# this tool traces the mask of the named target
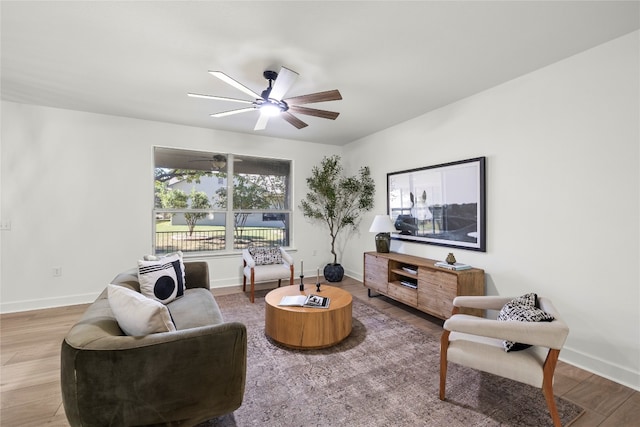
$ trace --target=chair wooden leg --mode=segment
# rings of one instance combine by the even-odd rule
[[[292,264],[290,267],[290,285],[293,285],[294,283],[294,268]]]
[[[440,364],[440,377],[439,396],[440,400],[445,400],[446,379],[447,371],[447,354],[449,343],[449,339],[450,331],[444,330],[441,337]]]
[[[254,292],[255,282],[254,271],[255,270],[251,269],[250,286],[250,299],[251,303],[254,303]]]
[[[555,427],[561,427],[561,422],[555,402],[553,390],[553,380],[555,368],[559,357],[560,350],[554,349],[550,349],[543,367],[543,381],[542,390],[551,416]]]
[[[278,287],[282,286],[281,285],[281,279],[278,279]]]
[[[244,272],[244,268],[248,265],[247,264],[246,260],[243,260],[243,292],[246,292],[246,276]]]

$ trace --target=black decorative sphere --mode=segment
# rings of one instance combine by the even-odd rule
[[[339,264],[327,264],[324,268],[323,272],[325,279],[329,282],[339,282],[343,280],[344,274],[344,268]]]

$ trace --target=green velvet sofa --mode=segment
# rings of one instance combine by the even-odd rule
[[[186,288],[184,295],[168,304],[177,331],[151,334],[141,337],[126,336],[120,328],[110,308],[106,289],[71,329],[62,343],[61,356],[61,384],[64,408],[71,426],[132,426],[155,425],[190,426],[233,411],[242,405],[246,375],[247,334],[245,325],[237,322],[224,322],[218,306],[209,289],[209,277],[207,264],[203,262],[185,262]],[[136,268],[116,276],[112,283],[140,291]]]

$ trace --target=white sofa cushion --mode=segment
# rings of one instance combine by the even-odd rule
[[[263,265],[258,268],[254,268],[254,278],[255,282],[260,282],[276,280],[281,279],[286,279],[290,277],[291,273],[290,269],[287,265],[283,264],[273,264],[271,265]],[[251,268],[247,266],[244,268],[243,272],[246,277],[249,278],[251,277]]]

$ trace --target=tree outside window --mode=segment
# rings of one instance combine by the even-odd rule
[[[196,252],[230,251],[244,248],[249,245],[262,246],[288,246],[291,233],[290,224],[290,176],[291,164],[289,160],[271,159],[187,150],[156,147],[154,151],[155,163],[154,197],[155,253],[164,253],[177,250]],[[233,176],[232,182],[228,182],[227,176]],[[232,230],[226,231],[233,220]],[[232,196],[227,194],[232,187]]]
[[[254,211],[271,209],[282,210],[285,204],[285,179],[281,176],[272,176],[249,174],[234,174],[233,199],[234,231],[235,239],[239,241],[243,240],[243,234],[247,221]],[[228,197],[227,188],[219,188],[216,192],[218,206],[226,206]]]
[[[207,209],[211,207],[208,196],[204,191],[197,191],[193,187],[191,193],[187,195],[183,190],[177,189],[165,191],[161,198],[161,203],[163,208],[174,209],[185,209],[189,208],[194,210],[199,209]],[[186,212],[183,214],[189,230],[189,236],[192,236],[198,220],[205,218],[209,214],[202,212]]]

